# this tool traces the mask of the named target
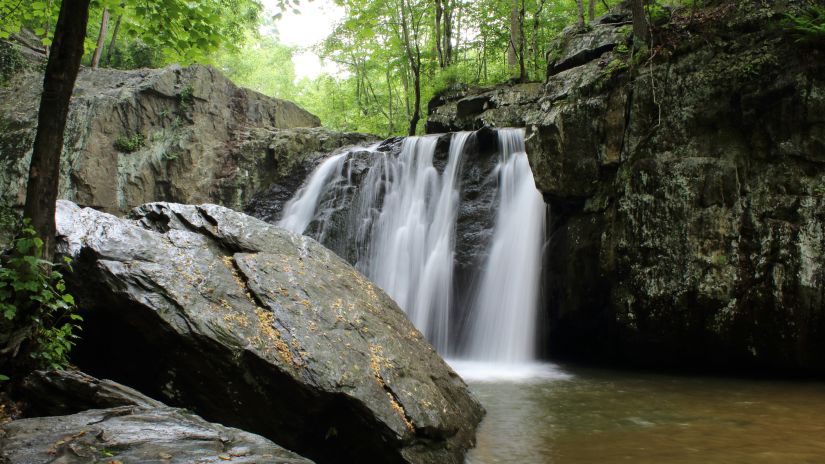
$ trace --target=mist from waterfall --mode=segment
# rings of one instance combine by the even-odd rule
[[[415,325],[440,353],[473,360],[519,362],[535,358],[535,324],[546,206],[535,186],[524,148],[524,131],[519,129],[499,129],[499,158],[489,187],[496,190],[494,203],[489,206],[494,218],[491,239],[481,241],[472,284],[458,288],[455,278],[456,232],[462,191],[461,176],[465,146],[472,132],[452,133],[447,161],[434,159],[439,136],[408,137],[404,139],[398,153],[361,148],[333,156],[322,162],[285,208],[279,226],[298,233],[309,233],[349,260],[396,301]],[[367,155],[366,167],[357,173],[355,152]],[[470,305],[466,308],[456,308],[457,295],[465,295],[460,300]],[[338,237],[337,247],[327,235],[332,229]]]

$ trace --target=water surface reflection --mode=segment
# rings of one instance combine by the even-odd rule
[[[466,460],[471,464],[510,463],[679,463],[825,463],[825,383],[677,376],[578,368],[560,368],[547,364],[543,372],[555,373],[538,377],[484,378],[477,365],[472,372],[461,364],[454,366],[459,373],[467,374],[468,382],[489,413],[479,429],[477,446]]]

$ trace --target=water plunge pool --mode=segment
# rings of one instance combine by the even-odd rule
[[[825,383],[683,376],[552,365],[535,365],[501,371],[490,365],[467,365],[459,362],[452,365],[462,375],[488,412],[478,431],[477,445],[467,458],[467,464],[518,463],[575,464],[582,463],[686,464],[703,463],[749,464],[758,463],[825,463]]]

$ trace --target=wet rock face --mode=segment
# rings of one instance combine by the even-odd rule
[[[312,462],[278,446],[268,440],[254,434],[208,422],[185,410],[161,406],[154,407],[126,406],[107,409],[97,409],[71,415],[43,417],[17,420],[0,426],[0,459],[9,464],[83,463],[98,462],[153,463],[173,463],[177,464],[234,462],[252,464],[311,464]]]
[[[83,341],[77,348],[77,365],[92,374],[122,382],[173,405],[187,407],[206,418],[257,433],[318,462],[358,462],[461,463],[483,412],[460,378],[445,364],[392,300],[337,256],[313,240],[283,231],[256,219],[213,205],[191,206],[163,203],[146,204],[134,211],[130,221],[60,201],[58,215],[59,251],[76,259],[69,284],[81,307],[86,309]]]
[[[371,137],[361,134],[341,134],[319,128],[320,120],[291,102],[270,98],[253,91],[237,87],[214,68],[196,65],[185,68],[175,66],[154,70],[145,69],[128,71],[81,69],[73,95],[61,163],[60,197],[112,213],[122,214],[143,203],[162,200],[190,203],[213,202],[243,211],[256,193],[278,184],[287,189],[289,180],[309,169],[319,155],[346,145],[361,143]],[[28,73],[16,77],[7,87],[0,87],[0,204],[14,206],[24,203],[26,180],[36,126],[37,107],[42,86],[42,76]]]
[[[518,85],[444,95],[431,112],[432,123],[467,129],[484,123],[522,121],[527,128],[527,149],[538,187],[551,208],[544,293],[550,325],[549,352],[555,355],[648,364],[685,364],[825,370],[825,195],[825,163],[825,81],[821,47],[800,47],[775,24],[783,13],[799,6],[791,0],[756,9],[756,2],[724,3],[691,24],[688,17],[676,17],[664,35],[660,58],[635,68],[626,50],[630,32],[619,11],[593,24],[588,32],[569,31],[555,46],[550,74],[538,97],[518,99]],[[452,105],[456,100],[486,98],[509,93],[513,98],[507,118],[496,120],[500,107],[457,117]],[[678,34],[691,29],[692,37]]]

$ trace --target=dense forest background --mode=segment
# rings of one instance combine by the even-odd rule
[[[607,11],[608,2],[592,0],[337,0],[345,12],[344,19],[312,50],[328,62],[336,63],[337,72],[298,79],[292,57],[304,50],[279,43],[276,21],[286,9],[301,11],[301,0],[279,0],[272,11],[256,0],[211,0],[192,3],[175,0],[144,2],[133,0],[96,0],[92,2],[83,64],[95,67],[126,69],[196,63],[213,64],[238,83],[274,97],[294,100],[321,118],[324,125],[334,129],[390,135],[422,131],[426,102],[437,93],[456,84],[483,85],[511,80],[543,80],[551,41],[568,25],[584,26],[586,20]],[[8,37],[26,26],[45,47],[49,46],[60,5],[58,0],[0,0],[0,38]],[[650,11],[663,9],[654,3]]]

